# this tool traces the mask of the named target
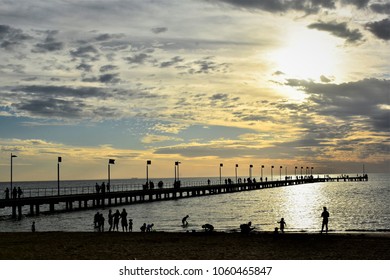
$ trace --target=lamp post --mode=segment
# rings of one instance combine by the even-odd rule
[[[176,169],[177,171],[177,181],[180,181],[179,174],[179,165],[182,163],[178,161],[176,161],[175,164],[175,183],[176,181]]]
[[[115,164],[115,160],[113,159],[109,159],[108,166],[108,184],[111,188],[110,179],[110,166],[111,164]]]
[[[263,171],[264,165],[262,165],[261,168],[261,180],[263,180]]]
[[[253,166],[252,163],[249,167],[249,176],[252,181],[252,170]]]
[[[220,169],[219,167],[220,179],[220,186],[222,183],[222,171],[223,163],[220,163],[220,167],[219,165]]]
[[[60,194],[60,164],[62,161],[62,157],[58,157],[57,166],[57,181],[58,193],[58,197]]]
[[[238,164],[235,165],[235,170],[236,184],[238,183]]]
[[[302,177],[302,172],[303,168],[301,165],[301,175]]]
[[[151,165],[151,160],[147,160],[146,165],[146,185],[149,186],[149,181],[148,170],[148,166]]]
[[[271,181],[273,181],[273,170],[274,166],[271,166]]]
[[[10,191],[12,192],[13,184],[13,158],[16,158],[17,156],[12,154],[11,152],[10,161],[10,187],[11,187]]]
[[[295,178],[296,176],[297,166],[295,166]]]
[[[311,167],[311,177],[313,174],[313,167]]]
[[[280,166],[280,181],[282,177],[282,175],[281,177],[282,171],[282,166]]]

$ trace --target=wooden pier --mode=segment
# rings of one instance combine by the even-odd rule
[[[23,207],[29,206],[29,215],[40,215],[42,206],[48,207],[48,212],[52,213],[60,211],[69,211],[109,207],[116,205],[150,202],[210,195],[263,189],[313,183],[341,181],[368,181],[368,175],[355,177],[319,178],[310,177],[299,179],[290,179],[275,181],[266,181],[253,183],[225,184],[183,187],[162,188],[143,190],[117,191],[115,192],[80,194],[49,196],[45,196],[10,199],[0,199],[0,208],[11,208],[12,217],[16,219],[21,219],[23,215],[22,210]],[[58,208],[59,203],[63,205],[62,209]]]

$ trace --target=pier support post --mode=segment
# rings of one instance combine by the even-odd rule
[[[18,220],[21,220],[22,216],[22,206],[20,205],[18,205]]]
[[[54,203],[51,203],[50,206],[50,211],[51,213],[54,212]]]
[[[15,219],[16,219],[16,207],[14,204],[12,207],[12,218]]]
[[[32,204],[30,204],[30,215],[33,216],[34,214],[34,205]]]
[[[36,206],[36,212],[35,210],[37,216],[38,215],[39,215],[40,212],[39,205],[38,203]]]

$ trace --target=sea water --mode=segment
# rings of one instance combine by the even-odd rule
[[[213,224],[216,230],[230,232],[239,230],[239,225],[251,221],[256,231],[271,231],[278,226],[278,222],[283,217],[287,225],[284,231],[305,232],[315,232],[320,230],[322,221],[321,216],[322,210],[325,205],[330,213],[329,225],[330,231],[343,232],[357,231],[366,232],[390,231],[390,209],[389,205],[390,197],[390,174],[374,174],[369,174],[369,180],[362,182],[330,182],[307,184],[206,196],[194,197],[148,203],[115,206],[98,209],[79,210],[51,214],[42,213],[38,216],[23,215],[22,220],[15,220],[11,218],[10,208],[0,209],[0,232],[17,232],[30,231],[32,222],[35,221],[37,231],[93,231],[93,219],[96,212],[103,213],[106,221],[105,226],[107,231],[108,220],[107,216],[109,209],[113,211],[126,209],[129,218],[133,219],[133,230],[137,232],[143,223],[153,223],[156,231],[179,232],[190,230],[200,231],[203,224],[208,223]],[[55,194],[57,190],[57,182],[17,182],[13,184],[23,189],[26,196],[31,196],[30,189],[36,191],[39,186],[41,196],[46,189],[46,195]],[[84,187],[84,192],[93,192],[94,186],[97,181],[100,185],[101,180],[89,181],[67,181],[61,182],[61,189],[71,188],[79,190]],[[141,185],[144,180],[130,179],[128,180],[115,180],[111,182],[113,188],[135,188]],[[208,178],[181,178],[182,184],[206,184]],[[182,228],[181,219],[187,215],[189,224],[187,228]],[[1,193],[9,183],[1,183]],[[25,206],[22,214],[28,214],[29,207]],[[173,179],[164,179],[169,185]],[[219,182],[219,177],[214,179]],[[2,199],[4,194],[0,193]]]

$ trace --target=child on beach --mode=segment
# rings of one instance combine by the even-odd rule
[[[129,223],[128,224],[129,228],[129,232],[132,232],[133,228],[133,220],[131,219],[129,219]]]
[[[286,225],[285,220],[284,222],[284,218],[280,218],[282,219],[278,222],[276,222],[280,224],[279,228],[280,228],[281,233],[284,233],[284,228]]]

